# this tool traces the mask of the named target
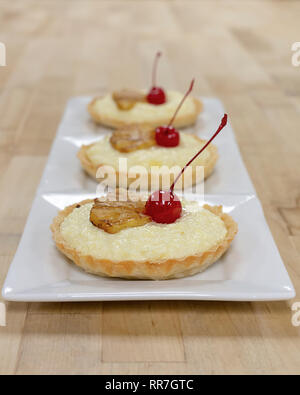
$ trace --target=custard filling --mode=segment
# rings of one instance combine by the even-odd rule
[[[94,226],[90,221],[90,212],[94,202],[91,202],[74,209],[63,221],[60,228],[62,236],[69,247],[84,255],[91,255],[95,258],[118,262],[127,260],[155,262],[170,259],[180,259],[202,253],[213,248],[226,237],[227,231],[225,224],[220,217],[203,208],[199,207],[197,203],[189,203],[183,202],[183,216],[174,223],[166,225],[150,222],[142,226],[125,229],[115,234],[110,234]]]
[[[180,133],[180,144],[176,147],[168,148],[156,145],[150,148],[142,149],[127,153],[121,153],[112,147],[108,136],[88,147],[86,153],[91,162],[96,166],[103,164],[111,166],[117,170],[119,167],[119,158],[126,158],[128,168],[135,166],[143,166],[148,172],[154,166],[167,166],[171,168],[175,166],[181,168],[203,147],[205,143],[198,140],[193,135],[185,133]],[[192,166],[205,166],[210,158],[210,149],[204,151],[193,163]]]

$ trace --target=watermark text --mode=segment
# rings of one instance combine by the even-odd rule
[[[0,328],[2,325],[2,327],[6,326],[6,305],[4,303],[0,302]]]
[[[2,67],[6,66],[6,48],[4,43],[0,42],[0,68],[2,65]]]
[[[291,47],[292,52],[294,52],[291,59],[291,62],[294,67],[299,67],[300,65],[300,42],[294,42]]]
[[[294,302],[291,308],[294,313],[292,316],[292,325],[295,327],[300,327],[300,302]]]
[[[187,168],[183,175],[177,179],[178,176],[181,172],[181,167],[177,166],[169,167],[165,165],[161,166],[152,166],[149,168],[141,165],[131,166],[129,168],[127,158],[120,158],[118,161],[118,168],[107,165],[100,166],[97,171],[96,176],[99,183],[96,192],[98,196],[103,190],[120,188],[121,189],[128,190],[129,196],[132,191],[134,196],[129,200],[134,200],[135,193],[143,191],[169,190],[172,184],[176,179],[175,190],[184,192],[188,188],[192,194],[196,194],[198,197],[204,195],[204,183],[200,182],[205,179],[205,170],[203,166],[195,166]],[[119,196],[119,200],[127,200],[127,196]]]

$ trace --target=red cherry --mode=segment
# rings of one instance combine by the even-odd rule
[[[178,197],[171,191],[160,191],[153,192],[149,197],[145,207],[145,213],[151,217],[155,222],[160,223],[168,224],[173,223],[181,216],[182,210],[182,206],[180,201]]]
[[[168,125],[166,126],[161,126],[156,129],[156,141],[158,145],[166,147],[175,147],[179,145],[180,139],[180,135],[178,131],[172,126],[171,126],[175,119],[177,114],[189,93],[192,91],[194,83],[195,80],[193,79],[188,90],[182,99]]]
[[[158,145],[165,147],[175,147],[179,145],[180,139],[180,135],[179,133],[174,127],[170,126],[161,126],[156,129],[155,134],[155,138]]]
[[[166,101],[166,96],[164,90],[161,88],[156,86],[156,75],[158,60],[161,56],[161,52],[158,52],[156,55],[153,66],[152,75],[152,87],[149,92],[147,96],[147,99],[148,103],[155,105],[160,105],[165,103]]]
[[[182,212],[182,208],[181,203],[179,199],[174,193],[174,188],[176,183],[186,169],[206,148],[221,131],[225,127],[227,123],[227,114],[224,114],[221,122],[216,132],[211,138],[200,150],[184,167],[178,175],[175,180],[171,186],[169,191],[163,191],[159,190],[151,194],[145,206],[145,213],[151,217],[154,222],[161,223],[169,224],[174,222],[180,217]]]
[[[147,96],[147,99],[148,103],[155,105],[160,105],[165,103],[166,101],[166,96],[164,91],[162,88],[153,86],[149,92]]]

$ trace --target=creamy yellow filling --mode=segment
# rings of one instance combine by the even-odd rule
[[[98,165],[103,164],[111,166],[117,170],[119,167],[119,158],[127,158],[127,167],[138,166],[144,166],[148,172],[152,166],[167,166],[170,168],[176,166],[183,167],[200,149],[204,144],[197,140],[193,135],[185,133],[180,133],[180,144],[176,147],[168,148],[157,146],[128,153],[122,153],[114,149],[110,143],[108,136],[96,143],[90,146],[87,150],[87,155],[94,165],[98,166]],[[206,165],[210,155],[210,150],[204,150],[202,154],[193,162],[192,166],[202,166]]]
[[[99,112],[103,117],[108,117],[120,121],[128,123],[128,122],[132,123],[149,122],[161,118],[171,118],[175,111],[183,96],[181,93],[173,91],[167,91],[167,102],[161,105],[153,105],[146,102],[145,103],[139,102],[130,110],[120,110],[113,99],[111,93],[98,100],[94,103],[94,110]],[[181,108],[178,114],[179,115],[193,116],[196,110],[194,100],[190,97],[188,97]]]
[[[61,225],[61,233],[68,246],[75,249],[80,253],[86,255],[91,255],[95,258],[116,261],[123,261],[128,260],[156,262],[162,260],[174,258],[179,259],[189,256],[199,254],[210,249],[226,238],[227,230],[224,223],[219,217],[207,210],[199,207],[197,203],[191,204],[183,203],[184,212],[181,218],[172,224],[165,225],[152,222],[140,227],[130,228],[123,230],[116,234],[110,234],[94,226],[89,220],[89,215],[93,203],[89,203],[73,210],[65,219]]]

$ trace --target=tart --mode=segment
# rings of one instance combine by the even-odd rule
[[[87,272],[102,276],[136,279],[162,280],[189,276],[203,271],[219,259],[229,247],[237,232],[237,224],[229,215],[224,213],[221,206],[213,206],[206,205],[200,208],[197,203],[182,202],[183,210],[181,217],[171,224],[160,224],[150,220],[143,219],[142,223],[138,222],[134,225],[127,214],[112,220],[112,226],[119,226],[118,219],[122,222],[123,227],[114,233],[110,233],[105,229],[92,222],[91,212],[100,204],[92,200],[86,200],[66,208],[55,218],[51,227],[54,240],[58,249],[78,266]],[[140,211],[140,202],[134,214],[148,217]],[[99,215],[103,215],[103,225],[107,220],[107,211],[103,211]],[[126,227],[126,221],[130,222],[130,226]],[[116,201],[110,204],[116,205]],[[116,208],[121,209],[115,206],[112,211]]]
[[[206,142],[195,135],[187,133],[180,133],[180,142],[178,146],[174,147],[165,147],[157,145],[151,138],[140,139],[140,144],[136,147],[138,139],[132,130],[136,126],[132,126],[127,139],[122,139],[122,134],[115,137],[118,134],[116,130],[111,136],[107,136],[97,142],[87,145],[82,146],[78,153],[78,157],[84,170],[91,176],[100,181],[106,171],[107,166],[112,167],[116,172],[116,179],[112,179],[113,185],[108,178],[106,183],[111,186],[129,187],[139,176],[143,187],[147,190],[150,183],[155,187],[160,187],[162,182],[162,177],[166,177],[166,180],[173,181],[175,177],[186,163]],[[194,162],[190,169],[189,177],[186,177],[183,181],[184,187],[189,187],[201,181],[212,173],[218,158],[217,146],[211,145]],[[125,168],[119,167],[119,158],[127,159],[127,164]],[[203,171],[197,171],[198,166],[203,166]],[[136,166],[142,166],[140,171]],[[128,148],[124,145],[128,142]],[[178,188],[182,186],[177,184]]]
[[[176,91],[171,91],[165,92],[164,89],[156,85],[156,74],[157,66],[161,53],[158,52],[154,60],[152,76],[152,87],[148,92],[134,89],[123,89],[108,94],[103,97],[96,97],[88,106],[88,110],[93,120],[98,123],[114,128],[119,128],[133,124],[137,124],[143,126],[149,126],[153,128],[167,123],[176,109],[185,96]],[[188,98],[182,107],[174,123],[174,127],[185,127],[194,124],[203,107],[202,103],[198,99],[192,98]]]

